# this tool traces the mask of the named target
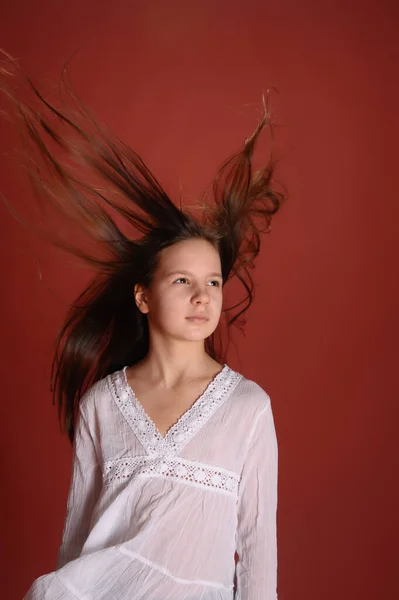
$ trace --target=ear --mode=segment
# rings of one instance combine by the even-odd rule
[[[144,286],[140,284],[136,284],[134,288],[134,296],[136,304],[139,310],[144,314],[148,313],[149,311],[147,295],[147,291],[145,287]]]

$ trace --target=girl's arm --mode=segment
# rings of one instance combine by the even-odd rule
[[[259,414],[252,429],[247,456],[241,476],[238,512],[237,548],[238,559],[236,571],[237,581],[236,600],[277,600],[277,549],[276,526],[277,496],[277,476],[278,454],[277,441],[269,396],[267,398],[267,405]]]
[[[88,535],[92,511],[100,493],[102,477],[100,465],[97,456],[94,441],[88,425],[87,418],[80,406],[77,420],[73,448],[72,475],[67,504],[67,511],[61,545],[58,553],[57,570],[80,555],[84,543]]]

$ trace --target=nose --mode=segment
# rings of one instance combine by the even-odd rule
[[[192,302],[195,304],[208,304],[209,302],[209,296],[208,291],[206,287],[198,286],[197,287],[193,293],[192,298]]]

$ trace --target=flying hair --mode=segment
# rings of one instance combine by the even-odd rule
[[[241,149],[222,164],[210,190],[211,202],[201,206],[200,216],[196,217],[186,208],[175,205],[138,154],[99,122],[79,98],[72,84],[67,65],[62,69],[56,101],[51,100],[32,79],[23,73],[13,57],[1,50],[0,55],[0,90],[9,108],[0,112],[16,125],[20,136],[23,160],[36,201],[46,220],[51,213],[80,229],[83,239],[66,237],[60,228],[43,227],[38,233],[94,270],[95,276],[70,307],[56,341],[51,374],[53,401],[58,407],[60,423],[72,442],[76,413],[80,399],[93,383],[120,368],[140,362],[149,350],[148,318],[136,306],[132,291],[136,283],[150,286],[161,251],[176,242],[200,237],[210,242],[219,251],[224,284],[235,276],[242,285],[246,295],[236,304],[221,311],[227,334],[231,325],[236,324],[253,302],[254,286],[250,271],[260,250],[261,234],[270,232],[272,219],[286,199],[285,191],[277,191],[275,176],[276,162],[271,151],[267,165],[254,172],[252,165],[253,153],[260,134],[267,126],[273,139],[273,124],[268,107],[269,93],[263,98],[262,116],[253,134],[245,140]],[[220,325],[206,341],[206,350],[213,358],[223,361],[226,351]],[[26,84],[23,95],[19,90],[18,81]],[[25,95],[31,94],[31,101],[25,101]]]

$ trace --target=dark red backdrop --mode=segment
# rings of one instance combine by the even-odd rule
[[[14,0],[0,7],[0,46],[22,59],[24,68],[41,80],[54,83],[64,61],[78,49],[71,71],[78,90],[97,115],[141,153],[171,193],[192,202],[211,179],[219,163],[242,143],[255,126],[262,91],[274,84],[281,94],[275,100],[281,161],[280,177],[292,196],[264,242],[256,268],[256,299],[248,318],[245,337],[237,335],[229,364],[260,383],[272,397],[280,450],[279,503],[279,600],[378,600],[396,597],[397,580],[394,568],[398,529],[397,440],[398,232],[399,209],[397,183],[399,9],[395,1],[291,0],[112,1],[74,0],[67,2]],[[67,440],[60,436],[48,389],[52,344],[68,305],[90,275],[23,231],[2,207],[0,236],[2,263],[1,452],[2,598],[20,599],[34,578],[53,569],[63,522],[70,469],[70,450]],[[0,190],[16,203],[32,201],[17,165],[5,156],[16,141],[11,130],[1,123]],[[39,280],[34,256],[39,256],[42,275],[51,292]]]

